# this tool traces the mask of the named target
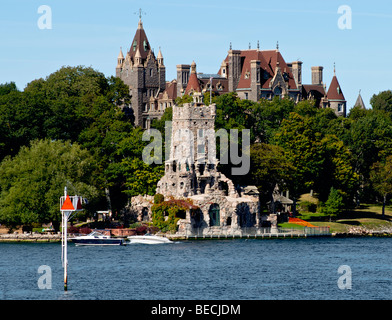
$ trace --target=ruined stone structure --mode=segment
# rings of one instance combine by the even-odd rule
[[[202,103],[202,95],[196,90],[193,94],[194,102],[173,107],[173,116],[170,152],[170,157],[165,163],[165,174],[158,183],[156,192],[163,194],[165,198],[172,197],[177,199],[186,198],[191,200],[199,209],[195,212],[187,212],[185,219],[180,220],[179,227],[179,233],[195,234],[216,233],[221,232],[222,228],[231,232],[239,231],[243,228],[257,228],[261,223],[258,195],[254,188],[248,189],[242,193],[236,189],[232,181],[217,170],[218,161],[216,157],[216,141],[214,127],[216,107],[214,104],[207,106]],[[190,84],[192,81],[191,77],[197,74],[191,73]]]

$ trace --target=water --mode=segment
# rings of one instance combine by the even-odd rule
[[[70,299],[74,300],[85,299],[142,299],[163,300],[180,299],[193,300],[228,299],[232,300],[277,299],[315,299],[319,300],[342,299],[392,299],[392,238],[352,238],[346,239],[324,238],[307,239],[262,240],[192,241],[161,245],[147,245],[137,244],[114,247],[77,247],[72,244],[68,246],[69,268],[68,292],[63,291],[63,271],[61,263],[61,245],[56,243],[38,244],[0,243],[0,300],[26,299],[53,300]],[[352,273],[352,288],[344,290],[338,288],[338,280],[342,275],[337,272],[340,265],[348,265]],[[38,273],[38,268],[42,265],[50,266],[52,274],[52,289],[38,289],[38,279],[45,273]]]

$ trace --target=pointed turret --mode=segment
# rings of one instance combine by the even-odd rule
[[[328,90],[327,97],[330,108],[332,108],[338,116],[346,116],[346,101],[338,80],[336,74],[336,70],[334,66],[334,75]]]
[[[362,109],[366,109],[364,102],[361,95],[361,91],[360,90],[358,97],[354,106],[354,107],[358,107]]]
[[[186,95],[188,95],[194,92],[198,92],[201,93],[201,90],[198,78],[197,79],[196,67],[196,63],[193,61],[191,65],[191,71],[189,79],[185,92]]]
[[[117,67],[121,67],[125,59],[124,58],[123,51],[122,53],[122,48],[120,48],[120,52],[118,58],[118,62]]]
[[[159,66],[163,66],[164,64],[163,60],[163,56],[160,47],[159,50],[157,58],[158,64]]]
[[[139,49],[138,47],[136,53],[134,57],[135,62],[135,66],[143,65],[142,64],[142,57]]]

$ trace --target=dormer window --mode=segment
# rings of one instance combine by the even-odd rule
[[[147,40],[144,40],[143,45],[145,51],[147,51],[148,47],[148,45],[146,41]]]
[[[135,40],[133,44],[133,51],[136,51],[137,44],[137,40]]]

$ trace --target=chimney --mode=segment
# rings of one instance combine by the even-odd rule
[[[323,82],[323,67],[321,66],[316,66],[311,68],[312,74],[312,84],[315,85],[321,85]]]
[[[300,61],[295,61],[291,63],[291,70],[292,72],[297,85],[297,86],[302,84],[302,62]]]

